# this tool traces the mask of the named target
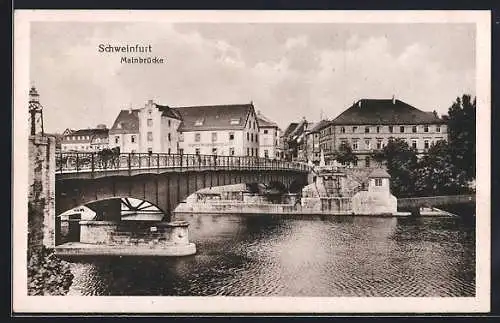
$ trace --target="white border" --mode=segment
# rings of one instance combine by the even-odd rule
[[[148,11],[112,10],[15,10],[14,15],[14,56],[13,174],[13,308],[13,312],[49,312],[68,313],[72,312],[199,313],[363,313],[371,312],[388,313],[424,312],[429,313],[460,312],[490,312],[490,179],[491,43],[490,11],[289,11]],[[27,296],[26,276],[27,220],[27,168],[28,118],[26,102],[28,102],[30,37],[29,28],[31,21],[103,21],[212,22],[216,23],[229,22],[335,23],[475,23],[477,27],[476,37],[477,125],[477,162],[476,273],[476,297],[464,298],[391,298],[259,297],[135,297]]]

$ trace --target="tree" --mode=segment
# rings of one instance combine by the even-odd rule
[[[476,156],[475,150],[476,150],[475,142],[476,138],[476,98],[472,99],[470,95],[464,94],[461,98],[457,97],[456,100],[448,110],[448,115],[444,117],[448,125],[448,136],[450,148],[450,153],[452,157],[452,163],[458,168],[464,170],[468,180],[474,179],[476,166],[475,162]]]
[[[415,179],[415,175],[414,171],[417,166],[417,160],[416,151],[407,144],[404,140],[398,138],[396,139],[390,139],[387,145],[383,149],[372,154],[372,158],[380,162],[384,162],[387,167],[387,171],[391,176],[391,186],[393,194],[398,197],[406,197],[413,196],[415,192],[415,188],[414,183]]]
[[[356,162],[357,161],[357,157],[353,152],[351,146],[344,142],[342,142],[334,156],[334,159],[343,164],[347,164]]]
[[[415,170],[415,194],[421,196],[450,195],[464,193],[467,189],[467,176],[466,171],[458,167],[454,163],[454,159],[453,152],[450,145],[446,141],[442,140],[435,143],[430,147],[427,154],[421,158]]]

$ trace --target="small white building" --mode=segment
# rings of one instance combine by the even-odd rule
[[[94,128],[75,130],[71,130],[67,129],[63,134],[61,142],[61,152],[96,152],[109,147],[108,137],[109,129],[107,129],[105,125],[101,124]]]

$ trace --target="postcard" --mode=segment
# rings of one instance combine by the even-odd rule
[[[16,10],[14,15],[13,212],[13,312],[32,313],[484,313],[490,311],[490,194],[491,34],[490,11],[232,11]]]

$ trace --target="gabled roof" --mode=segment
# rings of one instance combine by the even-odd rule
[[[263,115],[259,113],[258,112],[257,117],[260,129],[261,128],[278,128],[278,125],[274,122],[268,118]]]
[[[109,129],[79,129],[81,130],[76,130],[66,136],[72,137],[73,136],[92,136],[90,137],[97,136],[106,137],[108,134]]]
[[[370,178],[389,178],[391,177],[385,169],[380,168],[376,168],[367,176]]]
[[[328,120],[320,120],[319,122],[315,124],[313,128],[308,132],[313,133],[314,133],[318,132],[325,127],[330,124],[330,121]]]
[[[168,117],[180,120],[182,120],[181,116],[178,111],[169,107],[170,106],[165,106],[156,104],[156,107],[162,112],[162,116]]]
[[[114,123],[110,130],[111,133],[139,133],[139,121],[138,114],[140,110],[138,109],[133,109],[131,110],[121,110]]]
[[[254,109],[253,104],[235,104],[233,105],[222,105],[200,106],[172,107],[171,109],[175,110],[181,118],[182,122],[178,131],[228,130],[240,130],[245,127],[248,116]]]
[[[283,133],[283,137],[288,137],[295,129],[298,125],[298,123],[290,123],[288,127],[287,127]]]
[[[446,122],[430,112],[424,112],[400,100],[384,99],[360,99],[331,122],[336,125],[376,125],[374,124],[385,125],[412,124],[441,124]]]

